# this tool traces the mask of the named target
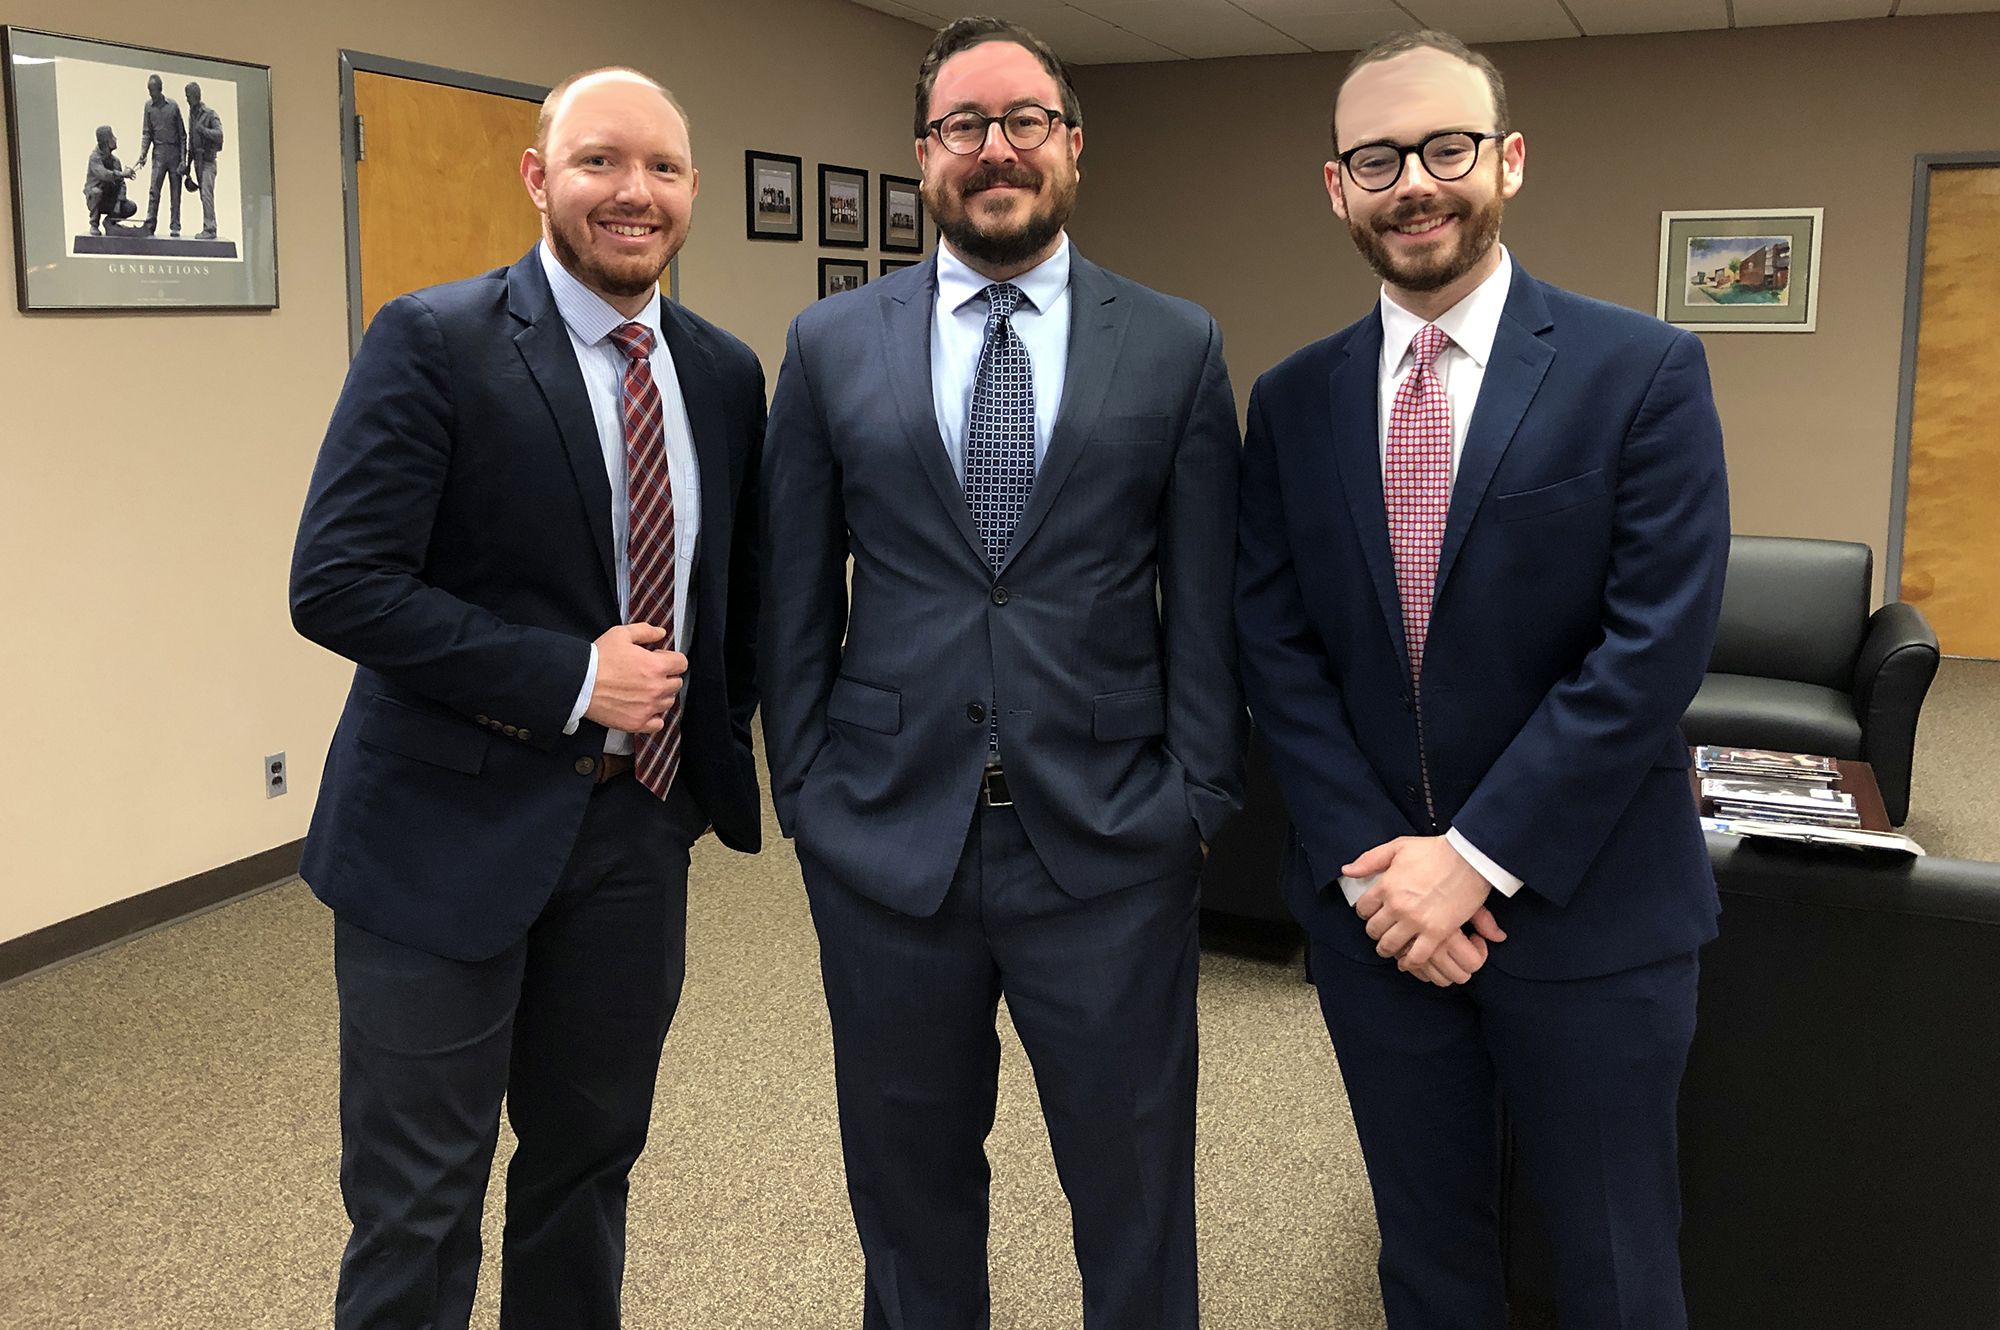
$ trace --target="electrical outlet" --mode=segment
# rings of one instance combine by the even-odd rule
[[[264,775],[267,798],[272,798],[285,794],[287,789],[286,753],[280,752],[264,758]]]

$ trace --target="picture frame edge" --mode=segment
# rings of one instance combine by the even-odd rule
[[[924,251],[924,220],[925,210],[921,193],[921,180],[883,172],[878,174],[878,248],[887,253],[923,255]],[[891,240],[889,233],[888,191],[891,183],[910,185],[917,198],[917,237],[913,244]]]
[[[797,225],[794,233],[760,232],[756,229],[755,174],[757,160],[785,163],[791,167],[794,177],[794,198],[796,206],[803,184],[803,158],[789,154],[766,152],[745,148],[745,177],[746,239],[756,241],[803,242],[803,207],[795,207]]]
[[[1816,333],[1821,254],[1824,229],[1824,205],[1807,207],[1665,210],[1661,213],[1659,283],[1656,298],[1656,316],[1671,327],[1695,333]],[[1669,316],[1667,305],[1668,276],[1671,263],[1669,247],[1674,221],[1697,219],[1802,219],[1810,220],[1811,245],[1808,260],[1808,286],[1804,320],[1792,323],[1780,323],[1677,320]]]
[[[863,168],[854,168],[820,161],[817,165],[818,198],[817,202],[819,245],[823,248],[869,249],[871,242],[871,226],[866,214],[870,206],[868,181],[871,173]],[[860,239],[849,240],[830,237],[827,228],[827,180],[830,171],[859,177],[861,182],[859,192],[860,204],[864,214],[860,221]]]

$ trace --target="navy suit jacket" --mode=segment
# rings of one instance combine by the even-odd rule
[[[927,916],[941,903],[964,847],[989,747],[984,711],[998,696],[1000,742],[1012,800],[1037,853],[1059,886],[1078,899],[1196,871],[1198,848],[1239,805],[1244,728],[1231,619],[1239,432],[1216,325],[1203,309],[1143,288],[1072,256],[1069,355],[1059,417],[999,578],[993,575],[935,420],[929,359],[936,258],[811,306],[794,321],[772,408],[765,452],[764,727],[777,813],[783,830],[846,884],[901,912]]]
[[[462,960],[492,956],[523,936],[551,893],[578,834],[606,730],[586,718],[573,736],[561,733],[584,681],[592,641],[620,621],[612,546],[610,483],[576,354],[535,251],[510,267],[400,297],[379,310],[355,358],[317,461],[299,532],[290,583],[293,619],[300,633],[359,665],[327,761],[300,872],[342,919],[399,942]],[[761,365],[741,341],[666,300],[660,313],[691,423],[703,490],[680,772],[725,845],[754,853],[762,833],[749,721],[755,708],[756,488],[765,413]]]
[[[1237,608],[1246,691],[1295,825],[1282,876],[1287,903],[1312,933],[1356,959],[1380,959],[1337,883],[1341,865],[1396,836],[1440,834],[1452,826],[1526,885],[1512,898],[1489,898],[1509,940],[1492,946],[1489,963],[1521,978],[1560,979],[1610,973],[1695,949],[1714,935],[1718,902],[1687,779],[1688,758],[1677,724],[1705,672],[1720,605],[1729,531],[1723,444],[1699,339],[1645,316],[1550,287],[1517,267],[1464,447],[1448,513],[1422,675],[1422,737],[1438,821],[1425,814],[1418,733],[1384,503],[1378,429],[1379,310],[1264,374],[1253,389],[1243,463]]]

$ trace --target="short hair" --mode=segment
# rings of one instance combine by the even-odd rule
[[[1081,106],[1065,64],[1052,48],[1021,25],[987,15],[961,18],[939,30],[921,63],[915,88],[914,136],[921,140],[927,136],[931,99],[940,66],[953,56],[990,41],[1006,41],[1021,46],[1033,55],[1058,86],[1063,119],[1072,129],[1082,126]]]
[[[1451,56],[1479,71],[1487,81],[1495,111],[1495,132],[1503,136],[1512,132],[1503,77],[1491,60],[1470,48],[1454,35],[1434,28],[1393,33],[1377,39],[1355,54],[1336,89],[1329,123],[1334,145],[1338,151],[1337,108],[1341,91],[1361,68],[1418,50],[1436,50]]]
[[[630,76],[654,88],[682,119],[684,126],[692,126],[687,113],[674,95],[660,83],[636,68],[622,66],[606,66],[571,74],[552,88],[541,104],[537,119],[533,146],[539,158],[545,156],[551,126],[561,102],[573,86],[586,79],[605,74],[621,74]]]

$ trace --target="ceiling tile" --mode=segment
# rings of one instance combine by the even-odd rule
[[[1737,27],[1764,26],[1887,17],[1892,0],[1733,0]]]
[[[1579,33],[1558,0],[1404,0],[1404,4],[1424,26],[1445,30],[1469,43],[1483,43],[1577,37]]]
[[[1726,0],[1565,0],[1587,36],[1726,28],[1729,24]]]
[[[1992,0],[1903,0],[1895,12],[1898,17],[1923,15],[1980,12],[1992,12],[2000,9],[2000,4]]]
[[[855,0],[855,3],[933,29],[944,25],[948,20],[931,11],[894,0]]]
[[[1303,43],[1288,36],[1228,0],[1070,0],[1073,7],[1193,58],[1295,53],[1310,49]]]
[[[1157,61],[1184,58],[1185,53],[1057,0],[984,0],[982,11],[1020,24],[1054,47],[1064,60],[1079,64]]]
[[[1409,13],[1384,0],[1236,0],[1241,7],[1296,40],[1317,51],[1356,51],[1378,37],[1418,26]]]

